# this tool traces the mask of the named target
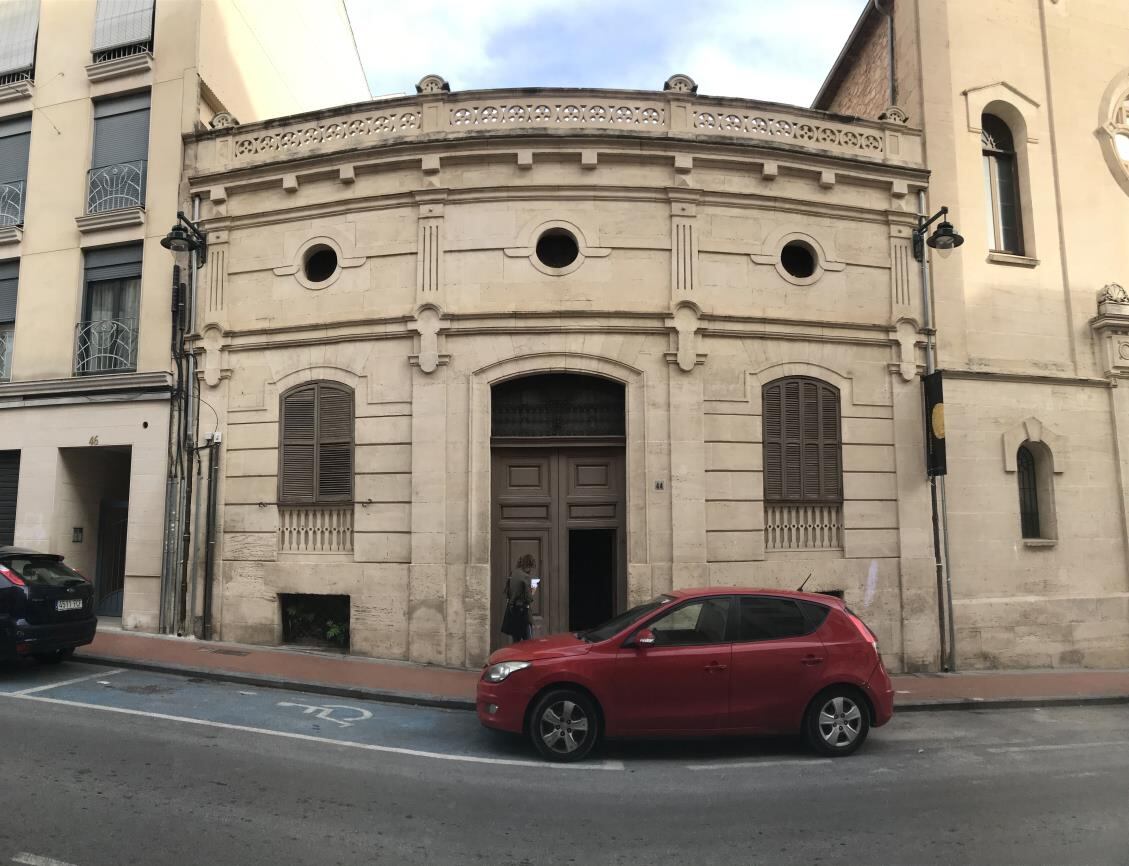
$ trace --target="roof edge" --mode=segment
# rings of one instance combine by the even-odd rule
[[[876,10],[872,0],[868,0],[856,23],[811,103],[810,108],[822,111],[828,110],[821,105],[831,95],[828,91],[837,86],[841,80],[842,67],[853,49],[862,32],[869,23],[872,16],[879,14]]]

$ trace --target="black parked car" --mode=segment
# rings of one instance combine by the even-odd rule
[[[26,656],[45,663],[58,662],[70,657],[76,647],[90,643],[94,638],[97,622],[94,612],[92,584],[81,575],[64,564],[61,556],[13,547],[0,547],[0,660]]]

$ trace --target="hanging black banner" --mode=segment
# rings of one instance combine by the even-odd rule
[[[922,376],[924,395],[926,438],[926,458],[927,476],[947,475],[947,467],[942,372],[938,371]]]

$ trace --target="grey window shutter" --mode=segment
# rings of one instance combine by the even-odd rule
[[[3,37],[0,41],[0,75],[16,72],[33,67],[35,59],[37,33],[39,20],[40,0],[1,0],[0,5],[0,33]]]
[[[18,288],[19,260],[0,262],[0,323],[13,322],[15,319]]]
[[[92,249],[85,252],[85,279],[86,283],[107,280],[126,279],[140,276],[142,264],[142,245],[138,243],[113,247]]]
[[[842,501],[841,428],[838,390],[827,383],[805,377],[793,377],[769,383],[763,390],[763,419],[764,497],[767,502],[812,502],[837,503]]]
[[[0,121],[0,183],[25,181],[27,172],[31,122],[30,115],[13,120]]]
[[[292,503],[347,501],[352,500],[353,468],[353,393],[348,387],[332,383],[315,382],[292,390],[285,395],[282,402],[279,501]]]
[[[95,137],[91,167],[96,168],[130,162],[147,160],[149,133],[149,111],[147,106],[140,110],[131,110],[124,113],[113,113],[105,112],[100,115],[96,110],[95,121]]]
[[[95,28],[92,50],[96,52],[150,40],[153,32],[154,0],[98,0],[96,9]]]

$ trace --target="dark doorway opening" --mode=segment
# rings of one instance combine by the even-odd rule
[[[17,502],[20,459],[21,451],[0,451],[0,546],[14,545],[14,533]]]
[[[128,501],[104,499],[100,502],[95,578],[96,614],[103,617],[121,617],[123,611],[128,512]]]
[[[617,564],[615,527],[592,529],[570,529],[568,558],[569,580],[569,631],[575,631],[593,628],[614,616]]]

